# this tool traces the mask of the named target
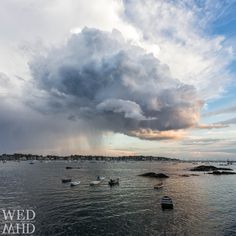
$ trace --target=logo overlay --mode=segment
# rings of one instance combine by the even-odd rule
[[[35,226],[34,224],[36,215],[34,210],[30,209],[0,209],[1,224],[0,233],[0,234],[5,235],[32,235],[35,231]]]

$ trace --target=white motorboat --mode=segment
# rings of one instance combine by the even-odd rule
[[[72,186],[70,187],[76,186],[80,184],[80,181],[75,181],[71,182],[70,186]]]
[[[102,181],[98,180],[94,181],[92,181],[90,182],[90,186],[95,186],[101,184]]]
[[[91,181],[90,184],[90,186],[100,185],[101,183],[105,178],[106,177],[101,176],[97,176],[96,180],[95,181]]]
[[[105,180],[105,177],[103,176],[97,176],[97,181],[101,181]]]

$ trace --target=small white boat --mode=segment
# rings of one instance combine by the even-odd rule
[[[105,180],[105,177],[103,176],[97,176],[97,181],[101,181]]]
[[[168,209],[173,209],[173,203],[171,198],[167,196],[164,196],[161,200],[161,206],[163,210]]]
[[[80,181],[75,181],[71,182],[70,186],[72,186],[70,187],[76,186],[80,184]]]
[[[92,181],[90,182],[90,186],[95,186],[101,184],[101,181],[97,180],[96,181]]]

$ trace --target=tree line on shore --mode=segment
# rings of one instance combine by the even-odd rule
[[[110,161],[114,160],[119,161],[127,161],[125,160],[140,161],[178,161],[178,159],[174,158],[170,158],[159,156],[144,156],[140,155],[128,156],[111,156],[91,155],[71,155],[67,156],[47,155],[45,156],[41,155],[29,154],[16,153],[12,154],[4,154],[0,155],[0,160],[28,160],[76,160],[80,160],[101,161]]]

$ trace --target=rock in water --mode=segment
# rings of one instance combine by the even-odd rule
[[[140,175],[139,176],[147,177],[156,178],[168,178],[170,177],[162,173],[148,172]]]
[[[196,167],[195,167],[189,170],[194,171],[212,171],[223,170],[230,171],[233,169],[227,168],[219,168],[214,166],[208,165],[210,166],[201,165]]]
[[[236,174],[236,172],[225,171],[221,171],[215,170],[217,171],[214,171],[210,173],[207,174],[220,175],[231,175]]]
[[[182,174],[178,176],[182,177],[186,177],[195,176],[200,176],[197,174]]]
[[[80,169],[80,167],[75,167],[67,166],[66,169]]]

